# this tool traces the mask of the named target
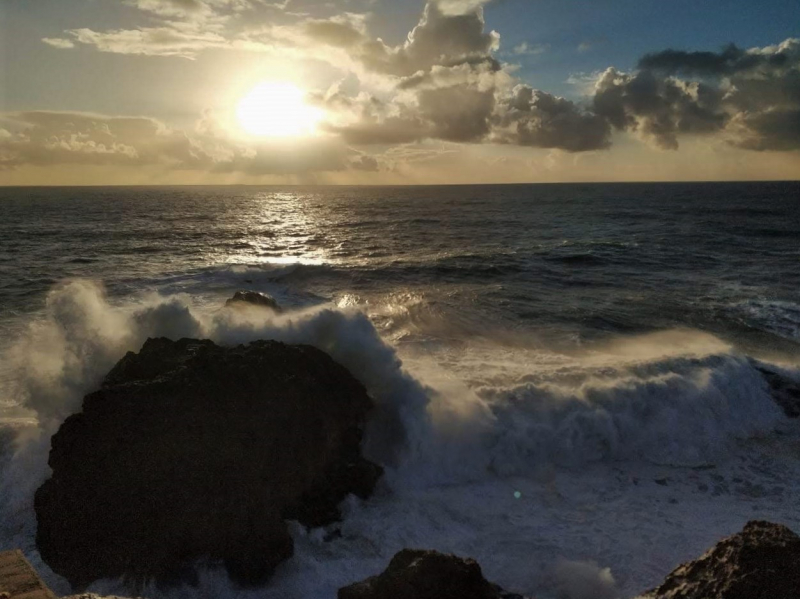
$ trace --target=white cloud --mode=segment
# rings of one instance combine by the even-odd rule
[[[513,48],[513,54],[520,56],[531,55],[538,55],[546,53],[549,49],[549,44],[539,44],[531,45],[526,42],[523,42]]]
[[[230,46],[229,42],[220,34],[189,31],[183,31],[170,27],[154,27],[129,30],[116,30],[99,32],[86,28],[67,31],[79,43],[93,46],[102,52],[125,54],[135,54],[155,56],[171,56],[194,59],[200,51],[212,48],[226,48]]]
[[[436,3],[444,14],[449,15],[462,15],[477,12],[483,6],[489,3],[492,0],[436,0]]]
[[[60,49],[70,49],[75,47],[75,44],[71,40],[62,38],[42,38],[42,42],[53,47]]]

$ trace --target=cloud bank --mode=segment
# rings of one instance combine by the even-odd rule
[[[205,52],[242,51],[267,53],[290,60],[320,60],[357,84],[311,92],[308,100],[326,111],[321,136],[279,150],[268,142],[244,142],[201,119],[194,131],[180,131],[153,119],[38,112],[5,114],[0,121],[0,169],[25,165],[70,164],[162,165],[170,168],[265,174],[352,170],[373,171],[388,167],[386,157],[402,155],[394,147],[432,142],[545,149],[575,154],[610,149],[617,135],[628,133],[657,149],[678,150],[683,139],[707,139],[727,147],[756,151],[791,152],[800,150],[800,39],[789,39],[770,47],[743,49],[731,44],[717,52],[668,49],[643,55],[634,71],[625,71],[610,67],[597,75],[584,98],[574,101],[533,87],[516,76],[514,67],[497,57],[542,53],[546,47],[528,43],[502,53],[500,34],[487,30],[483,12],[488,0],[430,0],[404,41],[393,46],[370,33],[370,12],[340,12],[324,18],[290,10],[294,5],[260,0],[126,0],[129,9],[146,15],[146,26],[99,31],[88,28],[68,29],[63,36],[42,39],[56,51],[70,52],[81,46],[109,53],[195,59]]]
[[[40,166],[67,165],[128,166],[132,167],[155,166],[173,170],[198,170],[219,173],[237,172],[252,175],[288,175],[312,172],[340,171],[350,168],[364,169],[369,163],[335,139],[328,138],[287,142],[264,141],[257,143],[245,143],[219,134],[209,122],[199,122],[197,130],[189,133],[168,126],[154,119],[139,117],[117,117],[67,112],[35,111],[0,115],[0,171],[25,165]]]
[[[778,45],[744,51],[732,45],[720,52],[688,52],[669,50],[644,56],[639,63],[639,72],[623,74],[610,67],[597,81],[593,103],[595,113],[606,118],[616,129],[634,131],[663,149],[677,149],[679,136],[687,134],[701,135],[720,134],[731,144],[744,149],[784,151],[800,149],[800,39],[789,39]]]

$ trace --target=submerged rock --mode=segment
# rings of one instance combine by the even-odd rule
[[[263,293],[252,291],[237,291],[234,296],[226,301],[226,307],[233,307],[249,305],[267,308],[279,313],[282,312],[282,309],[276,300],[271,296]]]
[[[138,354],[128,353],[109,373],[100,390],[84,397],[83,412],[69,417],[52,439],[49,463],[54,474],[36,491],[37,545],[44,560],[78,589],[99,578],[126,576],[137,581],[152,578],[164,582],[184,580],[198,558],[223,563],[234,582],[256,584],[266,581],[278,563],[292,555],[293,544],[284,519],[294,519],[313,527],[339,519],[338,503],[349,493],[368,497],[383,470],[360,456],[362,431],[372,403],[362,384],[324,352],[309,346],[291,346],[270,340],[226,349],[211,342],[185,339],[175,342],[163,339],[149,339]]]
[[[743,531],[722,540],[697,560],[681,565],[672,572],[659,587],[643,595],[643,599],[787,599],[800,596],[800,538],[785,526],[763,521],[751,521],[744,527]]]
[[[395,555],[386,570],[379,575],[338,590],[338,599],[525,599],[518,595],[507,593],[484,579],[479,563],[471,559],[465,559],[432,551],[404,549]]]

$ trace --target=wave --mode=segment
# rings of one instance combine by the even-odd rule
[[[780,337],[791,340],[800,340],[800,304],[788,301],[760,299],[753,299],[737,303],[732,306],[733,313],[738,315],[739,319],[749,326],[772,333]]]
[[[782,413],[770,397],[766,383],[750,361],[713,336],[688,330],[624,338],[565,354],[531,344],[508,345],[492,339],[403,355],[383,340],[370,319],[356,309],[323,305],[278,315],[258,310],[235,311],[197,305],[189,295],[145,295],[124,303],[110,304],[101,285],[87,280],[72,280],[59,285],[48,294],[45,310],[2,354],[14,380],[0,380],[2,400],[25,407],[38,420],[35,427],[16,428],[13,452],[0,452],[0,514],[0,547],[21,547],[57,591],[65,593],[64,583],[43,564],[35,549],[35,519],[31,508],[33,492],[49,473],[46,464],[50,435],[65,417],[79,409],[83,395],[97,387],[109,368],[128,351],[137,351],[147,337],[206,337],[227,345],[265,338],[311,344],[329,353],[363,382],[376,403],[364,443],[367,456],[388,466],[383,494],[366,506],[350,500],[345,510],[363,530],[356,537],[366,555],[344,576],[314,560],[313,568],[326,568],[325,585],[350,582],[354,573],[368,574],[398,542],[408,542],[402,535],[374,551],[363,549],[388,533],[380,526],[398,527],[393,518],[403,518],[399,498],[439,496],[451,486],[474,484],[493,489],[496,482],[536,476],[545,468],[580,469],[615,461],[696,466],[721,459],[740,441],[768,434],[785,421]],[[296,531],[301,555],[277,579],[275,588],[285,588],[296,569],[309,565],[302,551],[331,552],[313,532]],[[208,585],[225,589],[219,596],[230,596],[229,584],[211,570],[204,575]]]

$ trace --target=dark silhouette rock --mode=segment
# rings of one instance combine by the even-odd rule
[[[800,538],[785,526],[762,521],[751,521],[744,527],[743,531],[722,540],[697,560],[681,565],[672,572],[659,587],[643,595],[649,599],[788,599],[800,596]]]
[[[53,437],[49,461],[53,474],[35,493],[35,507],[38,523],[36,542],[44,561],[79,589],[98,578],[126,576],[136,582],[151,578],[168,583],[188,579],[198,558],[224,564],[233,580],[247,585],[263,583],[281,561],[293,555],[293,544],[284,519],[296,519],[309,527],[329,523],[340,517],[337,506],[348,493],[368,497],[383,470],[360,455],[362,431],[372,403],[363,386],[345,369],[316,347],[262,341],[227,349],[210,342],[185,339],[175,342],[163,339],[149,339],[138,354],[130,352],[110,371],[100,390],[84,397],[83,411],[68,418]]]
[[[524,599],[519,595],[509,594],[484,579],[480,566],[476,561],[430,551],[404,549],[395,555],[386,570],[379,575],[338,590],[338,599]]]
[[[783,410],[787,417],[792,418],[796,418],[800,417],[800,384],[790,379],[776,370],[770,369],[759,363],[754,363],[755,368],[759,371],[769,386],[771,394],[773,398]]]
[[[282,309],[276,300],[269,295],[263,293],[252,291],[237,291],[234,296],[226,301],[226,307],[233,307],[249,305],[267,308],[279,313],[282,312]]]

